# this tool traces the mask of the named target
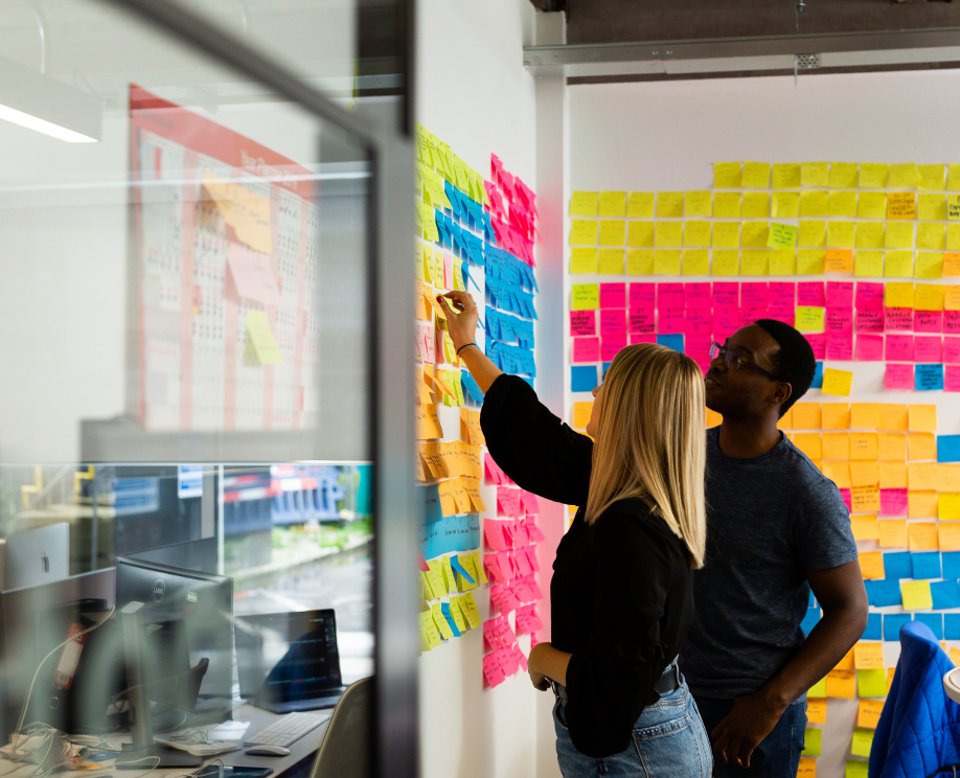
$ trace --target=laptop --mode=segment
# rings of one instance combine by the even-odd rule
[[[3,549],[3,589],[10,590],[31,587],[63,580],[69,576],[69,526],[65,521],[20,531],[7,537]]]
[[[345,689],[342,680],[334,609],[236,616],[234,629],[237,647],[238,669],[241,696],[252,700],[254,705],[278,713],[334,707]]]

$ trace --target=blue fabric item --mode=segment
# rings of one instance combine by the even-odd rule
[[[884,705],[875,734],[869,760],[869,778],[910,778],[933,775],[941,768],[960,764],[960,706],[949,699],[943,689],[942,677],[955,666],[940,647],[930,629],[923,623],[911,622],[900,630],[901,653],[890,692]]]

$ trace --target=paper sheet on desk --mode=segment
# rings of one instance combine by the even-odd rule
[[[231,721],[207,727],[195,727],[177,731],[172,733],[166,733],[165,737],[154,737],[156,742],[199,756],[210,756],[236,750],[242,747],[244,734],[249,727],[249,722]]]

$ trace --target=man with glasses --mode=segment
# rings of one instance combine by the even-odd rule
[[[707,562],[695,575],[695,619],[679,660],[715,748],[715,776],[795,777],[806,727],[805,692],[837,664],[861,635],[866,623],[867,601],[848,513],[838,490],[777,428],[778,419],[807,391],[814,377],[815,359],[809,343],[797,330],[779,321],[763,319],[736,332],[722,344],[714,343],[705,380],[707,406],[724,417],[719,427],[708,430],[706,495],[708,514]],[[822,618],[805,639],[800,625],[807,611],[811,589],[822,611]]]

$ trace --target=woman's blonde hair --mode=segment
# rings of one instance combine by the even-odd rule
[[[619,351],[603,381],[585,520],[591,524],[615,501],[635,497],[644,500],[678,537],[684,541],[689,551],[691,567],[702,568],[705,557],[706,529],[704,491],[705,455],[705,406],[703,374],[694,361],[678,352],[656,344],[636,344]]]

